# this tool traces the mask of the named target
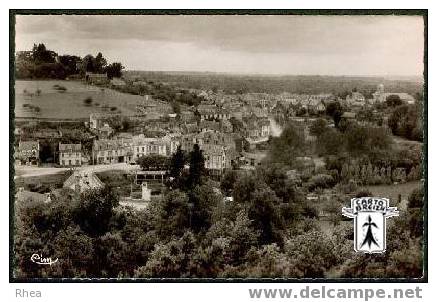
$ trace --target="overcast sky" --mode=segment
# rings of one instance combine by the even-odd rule
[[[205,71],[243,73],[337,75],[421,75],[423,71],[423,21],[421,17],[405,16],[142,16],[17,16],[16,29],[16,50],[31,50],[33,43],[42,43],[59,54],[73,54],[81,56],[102,52],[109,62],[119,61],[129,70]]]

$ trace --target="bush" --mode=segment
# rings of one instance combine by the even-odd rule
[[[309,183],[309,189],[310,191],[314,191],[317,188],[322,188],[320,189],[329,188],[335,185],[335,183],[334,179],[331,175],[325,174],[318,174],[310,178]]]
[[[326,235],[321,232],[313,231],[306,234],[299,235],[285,242],[285,248],[284,246],[285,253],[295,270],[299,272],[299,276],[303,277],[304,276],[308,278],[324,277],[324,275],[330,268],[338,263],[338,256],[334,251],[334,245],[331,239],[328,239]]]
[[[421,113],[418,107],[413,105],[403,105],[396,108],[389,117],[388,124],[393,134],[404,137],[411,140],[422,140],[423,138],[421,122]]]
[[[84,102],[85,106],[90,106],[92,104],[93,100],[91,97],[87,97],[83,102]]]
[[[373,194],[371,191],[367,190],[360,190],[362,191],[358,191],[355,195],[356,198],[366,197],[370,197],[374,195]]]
[[[386,102],[388,106],[393,107],[399,106],[402,105],[403,102],[402,101],[398,95],[390,95],[386,98]]]
[[[413,191],[408,198],[408,207],[411,208],[423,208],[424,191],[422,186],[421,188],[414,189]]]

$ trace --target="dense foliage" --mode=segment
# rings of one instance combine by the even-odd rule
[[[34,45],[31,51],[19,52],[15,59],[15,75],[17,79],[65,79],[70,76],[80,74],[83,76],[86,72],[99,73],[106,73],[111,80],[114,77],[121,77],[124,68],[121,63],[115,62],[108,65],[107,61],[100,51],[96,56],[88,55],[82,58],[74,55],[63,55],[59,56],[56,52],[47,49],[45,45],[41,43]]]
[[[401,136],[411,140],[423,141],[423,136],[422,113],[418,105],[403,105],[394,109],[388,120],[388,124],[394,135]]]

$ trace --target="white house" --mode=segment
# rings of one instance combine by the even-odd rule
[[[133,158],[136,159],[140,158],[142,156],[153,155],[151,154],[166,156],[170,153],[167,152],[167,143],[166,139],[160,138],[147,138],[142,135],[140,135],[133,138],[133,145],[132,143],[133,151]]]
[[[59,143],[59,164],[62,166],[81,166],[82,164],[82,155],[81,144],[65,144]]]

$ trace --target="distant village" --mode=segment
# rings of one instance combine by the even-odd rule
[[[340,118],[364,125],[374,125],[386,127],[388,118],[378,107],[387,102],[388,97],[394,97],[406,104],[414,104],[415,100],[410,94],[385,91],[384,87],[381,83],[375,89],[372,99],[366,99],[359,91],[353,91],[342,100],[329,93],[313,95],[294,94],[285,92],[280,94],[252,93],[238,94],[226,94],[222,91],[189,89],[189,93],[196,95],[203,100],[196,106],[184,106],[178,113],[174,112],[168,103],[148,95],[144,95],[144,101],[136,106],[137,115],[125,117],[117,113],[91,113],[83,125],[87,130],[85,140],[92,141],[91,145],[80,142],[65,143],[64,130],[43,128],[31,133],[26,133],[18,126],[15,131],[17,146],[14,156],[16,165],[73,168],[91,165],[110,165],[120,163],[135,165],[141,157],[155,155],[171,158],[179,146],[184,152],[190,152],[196,143],[204,153],[205,167],[209,174],[219,179],[228,169],[254,170],[265,157],[269,139],[280,135],[285,124],[291,121],[295,124],[307,142],[315,141],[315,136],[310,133],[310,126],[316,119],[326,117],[326,110],[330,103],[338,101],[345,110]],[[127,87],[139,87],[148,85],[143,79],[108,78],[105,74],[98,74],[87,72],[84,79],[86,85],[93,85],[121,91]],[[41,149],[38,139],[49,139],[54,147],[51,164],[42,162],[40,157]],[[128,119],[130,126],[128,130],[114,126],[114,121],[119,122]],[[164,177],[166,171],[149,171],[147,175]],[[372,119],[368,120],[360,116],[363,111],[372,113]],[[315,167],[315,162],[310,158],[306,158],[307,165]],[[329,127],[335,127],[332,121]]]
[[[279,136],[284,123],[291,121],[298,123],[307,140],[312,140],[308,127],[315,118],[326,116],[326,108],[330,102],[339,101],[343,108],[348,109],[341,116],[345,119],[357,120],[362,123],[370,123],[375,121],[381,126],[387,123],[387,117],[379,112],[378,106],[386,102],[388,96],[397,96],[403,103],[414,104],[415,98],[407,93],[385,92],[382,83],[375,90],[373,99],[367,99],[359,92],[353,92],[344,99],[338,99],[331,94],[305,95],[286,93],[275,95],[260,93],[252,93],[231,95],[218,92],[190,89],[190,91],[205,99],[197,107],[193,106],[178,113],[171,112],[168,104],[155,100],[150,96],[145,96],[143,104],[137,106],[138,116],[127,117],[138,123],[132,132],[117,131],[111,125],[112,119],[123,118],[115,113],[92,113],[84,124],[95,137],[92,149],[88,150],[80,144],[66,144],[59,142],[57,162],[58,166],[79,166],[87,164],[134,163],[141,156],[155,154],[165,156],[173,154],[179,145],[185,151],[190,151],[193,144],[198,144],[206,156],[205,167],[221,174],[225,169],[237,166],[249,167],[256,164],[250,154],[257,146],[266,142],[270,136]],[[19,142],[15,155],[16,163],[22,165],[40,165],[38,140],[20,139],[20,128],[16,128],[15,133]],[[117,78],[109,81],[105,75],[91,73],[86,75],[86,81],[91,84],[108,84],[115,88],[128,85],[123,79]],[[372,121],[360,120],[357,116],[364,110],[370,110],[377,118]],[[62,133],[48,130],[40,130],[54,137],[62,141]],[[141,123],[142,117],[148,117],[148,123]],[[131,85],[141,85],[142,81],[133,81]],[[144,134],[154,132],[152,136]],[[149,115],[155,119],[151,121]]]

